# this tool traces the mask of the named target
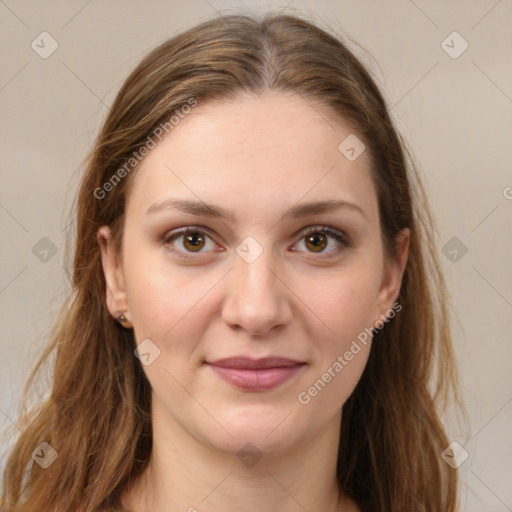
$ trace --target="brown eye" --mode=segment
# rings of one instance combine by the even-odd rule
[[[204,247],[205,243],[205,237],[201,234],[197,232],[186,234],[183,238],[183,246],[188,250],[195,252],[200,251]]]
[[[327,238],[325,234],[321,233],[314,233],[305,237],[306,246],[314,252],[320,252],[324,250],[327,245]]]
[[[322,254],[322,257],[327,257],[334,256],[350,246],[350,241],[347,235],[340,231],[325,226],[319,227],[310,227],[303,235],[300,241],[299,240],[299,249],[295,248],[294,251],[300,250],[312,253]],[[300,248],[303,243],[305,248]]]
[[[166,234],[162,239],[162,243],[169,245],[175,254],[179,256],[186,257],[193,254],[201,254],[216,249],[216,243],[206,233],[199,229],[189,227]]]

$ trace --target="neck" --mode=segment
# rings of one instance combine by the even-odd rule
[[[122,496],[123,505],[134,512],[172,512],[176,511],[199,512],[224,512],[228,510],[243,510],[247,512],[259,512],[263,510],[279,510],[283,512],[296,512],[304,510],[311,512],[352,512],[358,510],[347,498],[340,494],[336,478],[336,470],[341,414],[335,416],[325,429],[306,439],[298,446],[283,453],[253,453],[242,450],[238,454],[221,450],[206,443],[201,442],[183,428],[161,408],[156,398],[153,402],[153,447],[151,458],[145,471]]]

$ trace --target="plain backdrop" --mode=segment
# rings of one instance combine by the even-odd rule
[[[440,240],[439,252],[456,310],[452,323],[457,358],[462,370],[464,396],[469,413],[470,435],[450,426],[450,439],[461,443],[470,456],[459,468],[465,483],[461,491],[464,512],[491,512],[512,511],[512,436],[511,320],[512,316],[512,175],[511,171],[512,139],[512,3],[508,0],[304,1],[273,3],[216,0],[166,1],[30,1],[0,0],[0,33],[1,49],[0,90],[1,175],[0,206],[1,239],[0,306],[2,325],[0,344],[0,430],[15,423],[23,384],[44,343],[44,338],[68,289],[63,263],[65,221],[78,180],[81,164],[122,81],[147,52],[175,33],[221,13],[260,13],[287,6],[289,11],[307,16],[340,34],[369,68],[391,106],[393,118],[412,149],[421,169],[438,225]],[[0,447],[0,471],[8,443]]]

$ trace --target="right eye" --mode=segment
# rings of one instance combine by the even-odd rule
[[[204,252],[208,252],[208,250],[201,250],[206,247],[208,249],[208,240],[210,243],[210,249],[214,249],[218,247],[211,237],[201,230],[191,226],[172,231],[166,234],[162,239],[162,243],[171,245],[174,251],[181,257],[189,258],[191,254],[199,254]],[[177,245],[182,247],[180,248],[175,246]]]

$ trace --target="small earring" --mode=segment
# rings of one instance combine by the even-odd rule
[[[128,321],[125,316],[121,313],[119,315],[118,313],[117,320],[121,323],[126,323]]]

